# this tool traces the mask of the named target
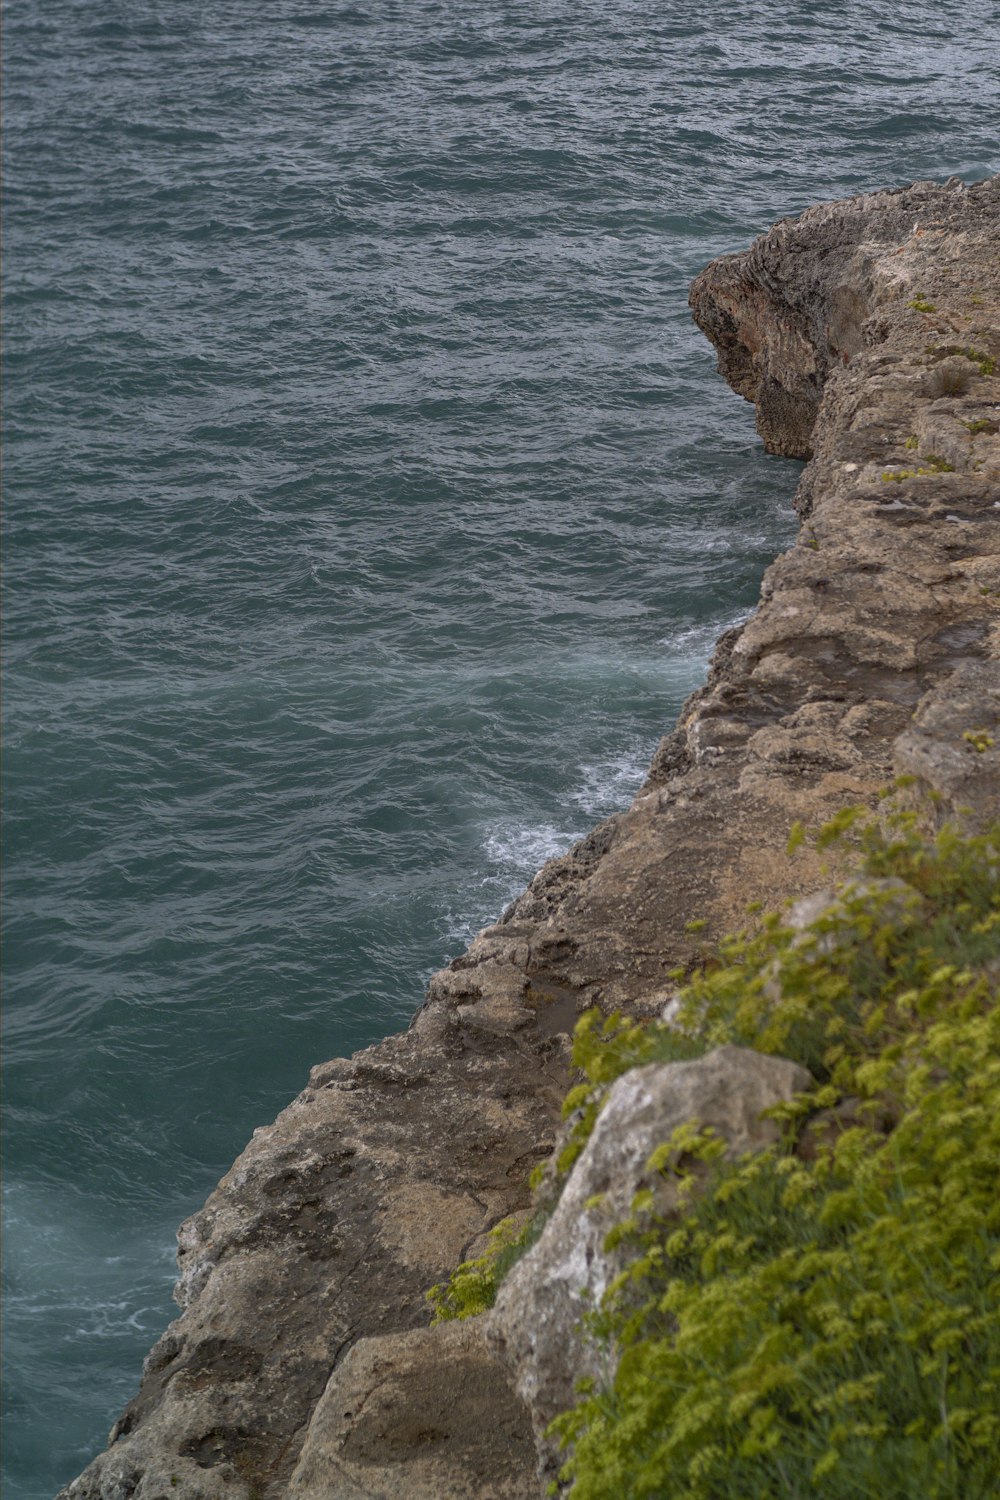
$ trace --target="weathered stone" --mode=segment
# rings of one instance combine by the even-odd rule
[[[584,1376],[599,1378],[606,1372],[611,1354],[590,1338],[580,1319],[595,1307],[625,1262],[625,1251],[604,1249],[609,1230],[628,1217],[633,1197],[642,1188],[652,1188],[656,1213],[667,1216],[677,1207],[677,1179],[648,1171],[649,1156],[681,1126],[691,1123],[710,1128],[726,1141],[726,1157],[732,1159],[775,1143],[781,1137],[778,1125],[761,1117],[763,1111],[811,1087],[811,1075],[796,1063],[725,1045],[694,1061],[649,1065],[632,1070],[614,1083],[586,1148],[573,1168],[558,1204],[539,1241],[505,1279],[489,1321],[491,1343],[512,1368],[517,1389],[531,1411],[543,1472],[558,1469],[557,1451],[544,1435],[550,1420],[573,1404],[575,1383]]]
[[[715,260],[696,281],[691,301],[732,385],[757,403],[761,432],[772,451],[811,456],[796,497],[803,524],[796,544],[767,571],[755,616],[720,640],[706,685],[688,701],[633,804],[544,868],[521,898],[430,986],[426,1004],[406,1034],[314,1071],[309,1088],[255,1139],[180,1237],[181,1316],[150,1354],[140,1391],[114,1428],[112,1444],[66,1492],[76,1500],[160,1500],[170,1494],[276,1500],[285,1494],[311,1418],[332,1374],[360,1339],[415,1328],[426,1316],[423,1294],[493,1222],[527,1205],[526,1174],[550,1149],[567,1075],[565,1033],[587,1005],[655,1015],[669,996],[671,970],[695,962],[702,943],[742,924],[749,899],[772,907],[826,883],[819,858],[783,854],[791,822],[821,823],[847,803],[870,803],[896,768],[910,769],[950,805],[970,805],[981,820],[998,813],[994,747],[954,738],[987,727],[984,711],[965,696],[1000,658],[1000,382],[992,370],[1000,364],[1000,177],[970,188],[926,184],[822,206],[777,226],[744,253]],[[698,917],[707,927],[695,940],[685,925]]]
[[[536,1500],[531,1427],[527,1411],[512,1390],[505,1370],[487,1348],[481,1319],[361,1340],[337,1367],[315,1409],[287,1492],[288,1500],[494,1500]]]
[[[940,818],[961,818],[977,827],[997,818],[1000,807],[1000,661],[965,664],[922,698],[909,728],[894,743],[894,766],[899,774],[914,776],[922,793],[933,793]]]
[[[755,405],[758,428],[769,451],[806,458],[813,454],[813,430],[829,379],[899,332],[913,329],[924,344],[936,334],[944,361],[962,360],[961,379],[924,383],[925,394],[932,397],[973,385],[981,371],[964,349],[947,346],[978,323],[991,342],[997,332],[988,311],[980,321],[976,310],[998,290],[982,259],[982,239],[996,232],[996,179],[969,190],[957,180],[952,187],[922,182],[896,192],[881,192],[812,207],[795,219],[783,219],[748,250],[716,259],[693,283],[689,300],[696,321],[717,349],[720,372],[734,389]],[[933,307],[929,315],[911,302]],[[980,267],[988,272],[980,286]]]
[[[185,1310],[149,1355],[141,1389],[115,1428],[109,1450],[65,1492],[68,1496],[160,1500],[172,1494],[207,1500],[284,1496],[309,1422],[333,1372],[360,1337],[389,1330],[403,1332],[427,1322],[425,1292],[472,1249],[484,1229],[528,1203],[527,1174],[550,1147],[567,1075],[560,1044],[535,1030],[522,1007],[522,1029],[480,1031],[455,1009],[440,1008],[435,1021],[360,1053],[351,1062],[314,1070],[311,1086],[252,1141],[202,1210],[180,1228],[178,1298]]]

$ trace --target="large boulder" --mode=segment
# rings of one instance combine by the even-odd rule
[[[666,1215],[677,1208],[676,1181],[648,1169],[649,1156],[679,1127],[692,1122],[710,1128],[725,1140],[728,1159],[763,1149],[779,1140],[779,1127],[762,1113],[812,1086],[811,1074],[795,1063],[727,1044],[694,1061],[638,1067],[615,1082],[585,1149],[573,1169],[557,1207],[539,1241],[503,1283],[490,1320],[490,1342],[512,1370],[516,1387],[531,1412],[543,1473],[558,1469],[557,1451],[544,1435],[551,1419],[574,1404],[576,1383],[583,1377],[601,1378],[608,1370],[609,1352],[592,1339],[582,1321],[587,1310],[595,1307],[624,1263],[625,1250],[604,1248],[609,1230],[628,1216],[634,1195],[642,1188],[653,1189],[657,1212]]]
[[[287,1494],[287,1500],[493,1500],[536,1500],[539,1492],[533,1475],[531,1427],[527,1412],[511,1388],[506,1373],[487,1349],[481,1319],[362,1339],[336,1368],[314,1411]]]

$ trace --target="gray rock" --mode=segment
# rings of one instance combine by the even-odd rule
[[[511,1388],[506,1372],[488,1351],[480,1319],[366,1339],[354,1346],[332,1376],[314,1411],[287,1493],[288,1500],[494,1500],[537,1500],[538,1488],[533,1475],[534,1450],[528,1413]]]
[[[521,1005],[519,1025],[503,1024],[505,994],[496,975],[498,1000],[485,1029],[478,1028],[467,993],[458,1007],[441,1003],[410,1031],[343,1062],[314,1069],[310,1086],[273,1123],[258,1132],[202,1210],[180,1228],[178,1298],[184,1310],[147,1358],[141,1389],[113,1430],[109,1448],[64,1493],[71,1500],[165,1500],[174,1493],[195,1500],[284,1498],[309,1423],[331,1379],[360,1338],[392,1330],[397,1338],[428,1321],[425,1293],[472,1250],[485,1228],[528,1204],[527,1174],[549,1151],[567,1077],[560,1046],[535,1028],[531,1010]],[[395,1472],[398,1455],[387,1455],[387,1472]],[[509,997],[512,1014],[522,978]]]
[[[919,704],[910,727],[894,744],[894,760],[897,773],[915,776],[920,790],[936,795],[939,818],[961,818],[979,828],[1000,818],[1000,662],[985,661],[964,665],[928,692]]]
[[[602,1378],[613,1355],[592,1340],[580,1320],[594,1307],[625,1263],[625,1250],[605,1251],[608,1230],[628,1216],[633,1196],[643,1187],[653,1188],[656,1211],[667,1216],[676,1208],[675,1180],[647,1171],[648,1158],[679,1126],[694,1122],[711,1128],[726,1141],[726,1156],[731,1159],[777,1142],[779,1127],[761,1117],[762,1111],[811,1087],[810,1073],[793,1062],[726,1045],[697,1060],[671,1064],[652,1064],[632,1070],[614,1083],[586,1148],[573,1169],[557,1207],[537,1244],[515,1267],[504,1282],[488,1322],[491,1344],[512,1369],[516,1388],[530,1409],[543,1471],[549,1475],[559,1467],[556,1449],[543,1436],[551,1419],[574,1404],[575,1383],[584,1376]]]
[[[714,260],[691,284],[690,302],[695,319],[717,350],[720,373],[737,392],[755,404],[758,429],[769,451],[804,458],[811,457],[813,429],[828,379],[888,338],[901,313],[923,335],[961,331],[949,318],[954,312],[955,261],[975,234],[995,230],[997,181],[957,190],[927,182],[894,192],[881,192],[814,206],[797,218],[782,220],[746,250]],[[970,286],[966,313],[978,306],[983,293]],[[931,317],[908,305],[915,301],[933,305]],[[945,350],[941,358],[953,360],[964,355],[962,347]],[[978,371],[971,363],[966,374],[970,383]],[[943,247],[955,253],[941,257]]]

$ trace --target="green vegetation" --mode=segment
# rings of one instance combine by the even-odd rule
[[[908,307],[923,313],[932,313],[936,311],[936,305],[930,302],[924,295],[919,295],[908,303]]]
[[[905,439],[904,447],[908,450],[914,450],[918,448],[918,440],[916,435],[910,435]]]
[[[981,374],[985,376],[992,376],[996,369],[996,362],[993,356],[968,346],[961,352],[977,366]]]
[[[952,356],[963,357],[975,365],[983,376],[992,376],[996,371],[996,361],[992,355],[971,346],[955,345],[928,345],[925,352],[939,360]]]
[[[553,1425],[571,1451],[563,1475],[572,1499],[743,1500],[861,1500],[985,1500],[996,1493],[996,1455],[1000,1448],[1000,1013],[1000,826],[973,838],[946,826],[934,839],[922,835],[914,815],[895,814],[878,823],[849,808],[819,835],[820,848],[851,840],[861,854],[861,875],[804,930],[768,916],[755,935],[731,938],[680,995],[674,1021],[649,1027],[585,1017],[577,1030],[574,1057],[586,1076],[566,1101],[574,1125],[558,1167],[565,1173],[582,1148],[611,1081],[638,1062],[695,1055],[726,1040],[799,1060],[817,1079],[812,1093],[774,1113],[787,1124],[782,1148],[722,1165],[720,1142],[691,1127],[660,1147],[650,1165],[693,1187],[681,1217],[657,1222],[647,1194],[613,1236],[635,1256],[590,1320],[593,1333],[618,1349],[617,1369],[606,1385],[582,1390],[579,1405]]]
[[[917,476],[923,476],[954,472],[954,466],[940,455],[930,454],[927,458],[926,463],[917,469],[886,470],[882,475],[883,482],[890,482],[899,483]]]
[[[447,1282],[436,1285],[427,1292],[427,1299],[434,1310],[433,1323],[478,1316],[494,1305],[498,1288],[505,1275],[539,1237],[547,1216],[539,1212],[522,1225],[518,1224],[516,1215],[503,1220],[490,1231],[487,1248],[483,1255],[459,1265]]]
[[[964,421],[963,423],[970,435],[974,436],[983,433],[995,433],[998,429],[998,424],[990,419],[986,418],[981,418],[969,421]]]

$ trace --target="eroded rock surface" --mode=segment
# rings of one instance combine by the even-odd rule
[[[811,1074],[793,1062],[733,1046],[723,1046],[694,1061],[637,1067],[614,1082],[587,1146],[572,1170],[554,1213],[539,1240],[504,1281],[489,1321],[491,1343],[513,1372],[517,1391],[530,1409],[546,1478],[553,1477],[559,1468],[558,1448],[545,1439],[545,1430],[556,1415],[573,1405],[575,1382],[584,1377],[598,1379],[606,1373],[607,1351],[589,1339],[580,1314],[599,1305],[601,1296],[627,1262],[625,1254],[604,1248],[609,1231],[628,1217],[634,1195],[645,1187],[653,1192],[655,1212],[666,1219],[677,1208],[677,1180],[646,1169],[649,1157],[678,1127],[694,1122],[725,1140],[728,1160],[779,1142],[780,1128],[761,1113],[809,1089]]]
[[[937,790],[944,813],[968,805],[980,819],[995,813],[995,698],[980,689],[1000,658],[1000,386],[1000,178],[968,188],[928,184],[821,206],[777,226],[747,251],[712,262],[691,289],[695,316],[717,347],[723,375],[756,405],[763,438],[772,451],[811,457],[796,496],[802,524],[796,545],[768,569],[755,616],[720,641],[706,686],[689,700],[633,804],[541,871],[525,894],[434,981],[410,1030],[354,1057],[315,1069],[308,1089],[254,1140],[180,1236],[182,1314],[150,1353],[140,1391],[113,1430],[111,1445],[64,1494],[75,1500],[163,1500],[169,1496],[272,1500],[302,1485],[311,1426],[352,1347],[378,1339],[378,1359],[411,1369],[414,1329],[426,1322],[424,1288],[443,1277],[485,1228],[527,1203],[526,1174],[550,1147],[566,1082],[565,1031],[588,1004],[654,1015],[670,995],[669,971],[694,960],[688,921],[706,918],[709,937],[742,924],[749,899],[771,905],[819,886],[823,872],[800,855],[792,868],[783,853],[791,821],[820,822],[847,802],[869,802],[898,765]],[[468,1485],[508,1464],[487,1429],[440,1496],[491,1493]],[[387,1423],[382,1451],[373,1437],[365,1450],[369,1493],[388,1493],[409,1461]],[[413,1474],[427,1455],[413,1438]]]
[[[113,1431],[110,1449],[66,1493],[107,1497],[247,1497],[285,1495],[311,1419],[335,1368],[359,1338],[385,1332],[404,1333],[427,1322],[425,1290],[448,1273],[486,1228],[528,1201],[527,1174],[548,1148],[566,1079],[561,1043],[543,1035],[522,1005],[501,1028],[502,996],[487,1026],[459,992],[424,1015],[420,1025],[354,1057],[314,1068],[308,1088],[270,1126],[260,1130],[206,1204],[179,1232],[179,1300],[185,1309],[147,1358],[142,1388]]]
[[[404,1334],[360,1340],[338,1366],[316,1408],[288,1492],[289,1500],[512,1500],[536,1500],[538,1490],[534,1475],[534,1454],[522,1407],[487,1345],[482,1320],[448,1323]]]
[[[930,797],[942,819],[961,809],[968,822],[979,827],[996,818],[1000,807],[1000,661],[978,661],[962,667],[926,694],[919,704],[909,727],[894,743],[894,765],[898,774],[914,777],[924,806]]]

